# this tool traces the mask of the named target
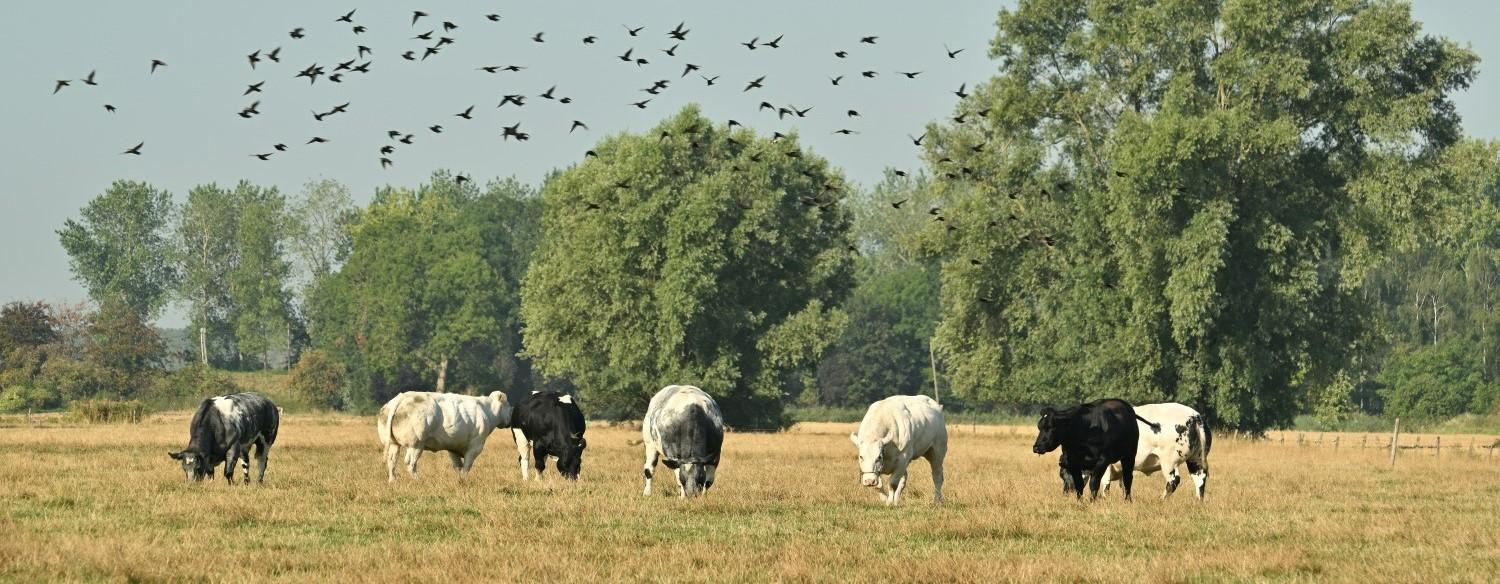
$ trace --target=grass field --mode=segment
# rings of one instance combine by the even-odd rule
[[[738,582],[749,581],[930,582],[971,581],[1496,581],[1500,568],[1500,459],[1465,452],[1463,440],[1446,436],[1444,454],[1405,452],[1393,471],[1384,449],[1333,449],[1216,439],[1208,501],[1199,505],[1186,489],[1162,502],[1160,476],[1138,478],[1134,503],[1114,497],[1083,505],[1061,494],[1054,458],[1030,454],[1034,429],[969,426],[951,427],[945,506],[932,506],[930,472],[919,462],[901,508],[881,507],[873,491],[859,488],[848,424],[804,424],[777,434],[730,434],[715,488],[704,499],[680,501],[669,478],[642,498],[638,430],[592,427],[580,483],[521,484],[510,437],[497,433],[470,476],[458,478],[443,455],[423,456],[420,479],[388,485],[371,418],[312,414],[286,417],[262,487],[229,486],[221,480],[189,485],[165,453],[186,443],[187,412],[160,414],[141,425],[0,428],[0,581],[100,580],[613,582],[618,581]]]

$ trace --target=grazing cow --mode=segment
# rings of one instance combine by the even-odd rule
[[[1164,403],[1134,406],[1135,414],[1161,425],[1163,432],[1152,432],[1144,423],[1139,426],[1139,438],[1134,466],[1136,471],[1148,475],[1162,469],[1166,481],[1163,499],[1171,495],[1182,481],[1177,467],[1185,463],[1195,483],[1197,496],[1200,500],[1204,497],[1208,475],[1208,456],[1211,445],[1211,434],[1201,414],[1192,408],[1178,403]],[[1103,487],[1107,493],[1111,480],[1122,475],[1119,464],[1109,466],[1102,480]]]
[[[947,437],[942,407],[930,397],[898,395],[875,402],[869,407],[857,433],[850,434],[850,438],[857,448],[862,486],[879,487],[881,499],[889,505],[897,505],[906,484],[908,465],[919,456],[927,458],[931,467],[934,485],[934,503],[942,504],[943,464],[947,448]],[[891,476],[885,484],[881,482],[883,473]]]
[[[406,448],[406,466],[411,477],[416,479],[418,460],[424,451],[448,451],[454,470],[467,474],[483,449],[487,438],[496,427],[509,427],[512,409],[504,393],[496,391],[484,396],[429,392],[406,392],[396,395],[382,407],[377,417],[377,434],[385,450],[389,481],[393,482],[401,449]]]
[[[585,420],[573,396],[553,391],[532,392],[517,404],[511,426],[517,449],[520,468],[523,480],[528,478],[528,455],[533,459],[537,480],[541,480],[547,456],[557,457],[557,470],[565,478],[576,481],[580,471],[582,454],[587,445],[584,438]]]
[[[705,392],[695,386],[671,385],[659,391],[651,400],[643,422],[642,435],[645,448],[644,487],[643,494],[650,495],[653,476],[658,460],[674,471],[682,498],[692,497],[703,493],[713,485],[724,436],[723,420],[716,402]]]
[[[1126,499],[1130,499],[1132,476],[1139,434],[1135,421],[1141,419],[1126,401],[1115,399],[1103,399],[1061,410],[1048,407],[1043,409],[1038,425],[1039,434],[1033,448],[1034,453],[1041,455],[1061,447],[1063,451],[1059,463],[1065,476],[1063,484],[1072,486],[1075,496],[1081,499],[1084,482],[1084,473],[1088,472],[1088,481],[1092,499],[1096,498],[1105,469],[1110,464],[1119,462],[1125,467],[1122,481]],[[1143,420],[1153,432],[1161,430],[1159,425]]]
[[[279,410],[269,399],[257,394],[247,392],[209,398],[202,402],[190,422],[190,442],[184,450],[168,454],[179,462],[188,480],[199,481],[206,477],[211,479],[215,466],[225,462],[224,475],[227,481],[232,485],[235,465],[238,461],[243,467],[245,485],[250,481],[249,458],[251,445],[255,445],[258,469],[257,483],[263,482],[269,450],[275,441],[279,426]]]

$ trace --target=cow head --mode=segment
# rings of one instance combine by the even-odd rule
[[[201,452],[190,450],[184,450],[179,452],[168,452],[171,458],[179,461],[188,481],[200,481],[212,475],[212,466]]]
[[[508,403],[508,398],[503,392],[495,391],[488,396],[491,401],[491,408],[497,422],[496,428],[506,428],[510,427],[514,411],[514,407]]]
[[[561,454],[558,458],[557,467],[559,473],[569,480],[577,480],[581,469],[581,456],[587,444],[581,431],[574,434],[569,434]]]
[[[888,432],[878,439],[862,440],[858,434],[851,433],[850,438],[858,450],[858,458],[862,485],[868,487],[880,486],[880,474],[891,472],[894,468],[894,437]]]
[[[1041,412],[1041,416],[1037,426],[1039,433],[1033,447],[1033,452],[1039,455],[1052,451],[1060,446],[1063,438],[1062,433],[1067,419],[1052,407],[1046,407]]]
[[[674,468],[683,498],[691,498],[705,493],[712,486],[717,465],[713,463],[683,462],[679,464],[674,462],[669,462],[668,466]]]

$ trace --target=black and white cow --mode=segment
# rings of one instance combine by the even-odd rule
[[[1088,482],[1092,499],[1097,498],[1101,480],[1109,465],[1118,462],[1123,467],[1121,481],[1126,500],[1130,499],[1134,465],[1139,436],[1136,420],[1144,422],[1155,432],[1160,432],[1160,426],[1137,416],[1129,403],[1118,399],[1103,399],[1061,410],[1048,407],[1043,409],[1038,424],[1039,435],[1032,450],[1040,455],[1061,447],[1063,451],[1059,462],[1065,486],[1071,486],[1076,497],[1081,498],[1084,484],[1084,473],[1088,472]]]
[[[548,455],[557,458],[557,471],[567,479],[576,480],[580,471],[582,454],[587,445],[584,438],[585,420],[572,395],[551,391],[531,393],[517,404],[510,421],[517,449],[520,468],[523,480],[528,478],[528,455],[533,459],[537,479],[541,480]]]
[[[1141,425],[1134,467],[1136,471],[1148,475],[1162,470],[1166,481],[1163,495],[1164,499],[1171,495],[1181,482],[1178,466],[1185,465],[1194,481],[1197,497],[1203,499],[1209,474],[1208,455],[1211,448],[1212,436],[1204,417],[1195,409],[1179,403],[1162,403],[1135,406],[1134,411],[1139,415],[1150,419],[1163,427],[1161,432],[1150,432],[1148,427]],[[1111,481],[1120,478],[1120,465],[1111,465],[1101,480],[1107,494]]]
[[[258,394],[247,392],[209,398],[202,402],[190,422],[190,442],[183,451],[168,453],[171,458],[179,461],[187,479],[194,481],[211,478],[215,467],[225,462],[224,474],[228,482],[232,484],[235,465],[238,461],[244,469],[244,480],[247,485],[250,479],[249,458],[251,445],[257,445],[256,456],[258,467],[257,483],[263,482],[270,447],[274,444],[279,426],[279,410],[271,401]]]
[[[649,495],[656,466],[659,460],[674,472],[683,498],[693,497],[703,493],[713,485],[724,439],[724,426],[721,413],[713,398],[696,386],[670,385],[659,391],[650,402],[642,425],[642,436],[645,449],[644,494]]]

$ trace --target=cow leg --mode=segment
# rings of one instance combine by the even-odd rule
[[[1090,501],[1098,500],[1097,499],[1103,477],[1107,470],[1109,465],[1106,463],[1097,466],[1093,468],[1089,477]],[[1127,481],[1125,489],[1127,500],[1129,497],[1129,489]]]
[[[257,484],[263,484],[264,475],[268,460],[269,445],[263,437],[257,444],[256,455],[257,467]]]
[[[241,452],[240,464],[243,471],[243,484],[248,486],[251,481],[250,465],[251,453],[250,445],[246,445]]]
[[[1164,491],[1162,497],[1163,501],[1172,495],[1181,482],[1179,467],[1182,461],[1174,457],[1169,457],[1161,460],[1165,484]]]
[[[1208,468],[1190,457],[1186,462],[1190,474],[1194,481],[1196,490],[1196,494],[1199,500],[1204,499],[1206,487],[1206,482],[1208,478]]]
[[[541,444],[533,443],[532,452],[531,454],[536,473],[537,480],[542,480],[544,470],[546,466],[547,454]]]
[[[224,470],[224,475],[228,484],[234,484],[234,473],[241,454],[241,447],[237,444],[230,447],[226,455]]]
[[[649,496],[651,491],[653,476],[656,468],[659,461],[660,455],[654,444],[647,444],[643,471],[644,479],[644,484],[643,495]]]
[[[945,457],[945,453],[934,449],[928,453],[927,457],[930,464],[934,486],[934,504],[943,504],[942,487],[944,477],[943,465]]]
[[[907,468],[908,462],[899,463],[891,476],[891,494],[889,504],[894,506],[899,504],[900,496],[906,485],[907,479]]]
[[[407,446],[406,453],[406,463],[409,474],[413,479],[417,478],[417,467],[419,459],[423,451],[422,447],[420,443]]]
[[[388,482],[394,482],[395,478],[395,470],[399,460],[401,445],[392,443],[386,446],[386,458],[388,473]]]
[[[1115,479],[1114,475],[1115,471],[1114,466],[1111,465],[1107,467],[1101,480],[1101,490],[1107,495],[1111,484]]]
[[[529,469],[528,456],[531,446],[521,429],[512,429],[518,454],[518,461],[522,478],[524,482],[529,479]]]
[[[1125,500],[1131,501],[1132,486],[1134,475],[1134,469],[1136,457],[1136,451],[1132,448],[1123,456],[1119,463],[1121,468],[1119,480],[1122,484]]]
[[[473,445],[463,454],[463,464],[462,471],[467,474],[472,468],[477,458],[483,450],[484,445],[482,442]]]
[[[450,457],[450,461],[455,471],[462,473],[465,471],[465,461],[463,455],[455,451],[447,451]]]

